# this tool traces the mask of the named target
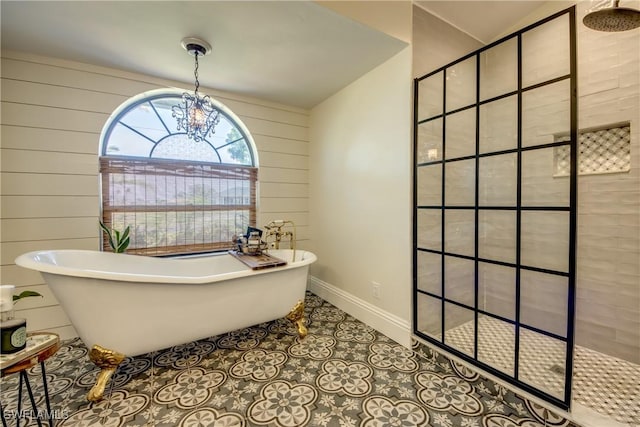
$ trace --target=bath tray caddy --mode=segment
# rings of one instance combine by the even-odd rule
[[[286,265],[288,263],[283,260],[264,253],[259,255],[252,255],[241,253],[232,249],[229,253],[248,266],[252,269],[255,270],[274,267]]]

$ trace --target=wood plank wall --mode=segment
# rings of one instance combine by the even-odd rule
[[[29,331],[46,330],[57,332],[64,338],[77,336],[67,316],[38,273],[14,265],[14,258],[25,252],[44,249],[99,249],[98,219],[100,214],[98,176],[98,150],[100,134],[105,123],[113,111],[129,98],[149,90],[165,87],[179,87],[191,89],[188,85],[129,72],[34,55],[3,51],[1,59],[0,208],[0,283],[41,292],[45,297],[20,301],[16,308],[16,317],[27,318]],[[258,227],[274,219],[291,219],[297,224],[298,246],[304,248],[309,235],[308,206],[309,166],[308,155],[309,111],[230,93],[204,89],[238,115],[251,132],[258,150],[259,168],[259,190]]]

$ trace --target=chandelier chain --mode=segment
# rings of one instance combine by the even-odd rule
[[[194,57],[195,55],[195,67],[194,71],[195,81],[195,93],[197,99],[198,90],[200,85],[198,77],[198,72],[199,64],[198,60],[199,52],[196,51]]]

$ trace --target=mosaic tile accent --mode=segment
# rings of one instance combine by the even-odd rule
[[[581,346],[575,346],[573,386],[573,401],[586,406],[619,422],[640,426],[640,366]],[[565,354],[564,343],[549,337],[522,329],[527,338],[521,341],[520,370],[523,381],[560,397],[564,391],[564,364]],[[480,316],[478,320],[479,346],[479,358],[482,362],[508,373],[513,374],[513,351],[514,329],[512,325],[487,316]],[[456,348],[473,348],[473,322],[468,322],[446,332],[447,344]],[[483,350],[483,344],[489,343],[491,351]]]
[[[640,366],[581,346],[576,346],[574,374],[574,400],[599,412],[609,416],[620,422],[640,426]]]
[[[289,322],[282,319],[222,335],[132,358],[127,358],[108,385],[104,401],[89,404],[84,398],[98,371],[86,356],[87,350],[79,339],[68,341],[47,363],[47,374],[53,410],[62,415],[55,425],[61,426],[146,426],[258,426],[291,427],[306,426],[373,427],[377,426],[500,427],[575,426],[470,371],[447,360],[428,349],[407,349],[309,292],[305,303],[310,335],[301,340]],[[0,399],[6,414],[12,415],[17,407],[17,374],[1,379]],[[42,386],[38,368],[33,368],[29,373],[39,405],[43,405]],[[22,408],[29,408],[30,404],[25,400]],[[37,425],[33,418],[26,425]]]
[[[578,140],[578,163],[580,175],[593,174],[600,174],[616,172],[626,172],[630,170],[630,124],[596,130],[580,132]],[[555,147],[555,176],[568,176],[570,172],[570,146]],[[556,138],[556,142],[569,140],[567,137]]]

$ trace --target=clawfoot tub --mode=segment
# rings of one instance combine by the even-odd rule
[[[135,356],[232,331],[279,318],[285,317],[296,325],[301,336],[306,335],[304,316],[304,301],[309,265],[317,260],[312,252],[297,250],[294,255],[293,250],[270,250],[269,254],[287,261],[287,265],[261,270],[252,270],[229,254],[181,258],[158,258],[84,250],[52,250],[26,253],[15,259],[19,266],[39,271],[62,306],[85,345],[90,348],[89,357],[101,370],[95,384],[86,397],[91,401],[101,400],[106,384],[125,356]]]

